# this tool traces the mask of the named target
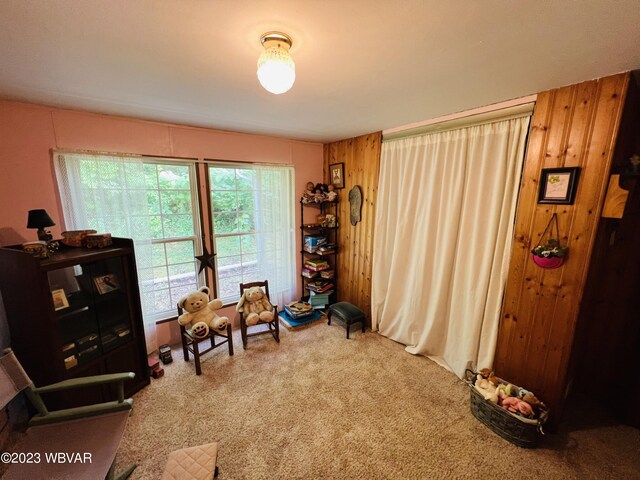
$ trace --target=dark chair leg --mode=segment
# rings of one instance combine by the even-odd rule
[[[228,323],[227,326],[227,339],[228,343],[229,355],[232,356],[234,355],[233,344],[232,332],[232,328],[230,323]]]
[[[183,332],[181,332],[182,347],[184,358],[185,361],[189,361],[189,354],[187,346],[187,341]]]
[[[275,322],[275,326],[274,324],[275,330],[275,338],[278,343],[280,342],[279,333],[279,317],[276,311]]]
[[[330,310],[327,315],[328,321],[328,325],[331,325],[331,317],[332,313],[331,310]]]
[[[247,326],[243,318],[240,319],[241,333],[243,348],[246,349],[247,347]]]
[[[201,365],[200,360],[199,347],[198,343],[194,338],[193,345],[193,349],[195,365],[196,375],[201,375]]]

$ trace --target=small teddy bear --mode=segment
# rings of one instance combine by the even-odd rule
[[[530,404],[526,402],[515,397],[508,397],[501,401],[502,407],[510,412],[519,414],[523,416],[530,417],[534,415],[533,409]]]
[[[223,304],[222,300],[216,299],[209,301],[209,289],[205,286],[196,291],[190,292],[179,300],[178,306],[187,312],[178,317],[178,323],[181,325],[191,329],[193,335],[198,338],[206,338],[211,330],[222,332],[226,330],[229,318],[217,316],[216,310],[222,308]]]
[[[480,374],[478,374],[475,382],[474,387],[484,398],[492,403],[497,404],[498,402],[498,396],[496,392],[496,388],[486,379]]]
[[[269,301],[261,288],[256,286],[246,289],[236,307],[237,311],[242,314],[247,325],[255,325],[260,322],[268,323],[274,320],[273,306]]]

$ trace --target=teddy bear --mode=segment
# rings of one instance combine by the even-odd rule
[[[537,398],[532,392],[521,389],[520,393],[518,396],[518,398],[532,406],[535,412],[540,412],[546,409],[546,405]]]
[[[499,377],[495,376],[493,371],[492,370],[487,368],[483,368],[478,372],[482,377],[486,379],[496,387],[497,387],[502,384],[506,383]]]
[[[533,410],[530,404],[526,402],[515,397],[508,397],[502,400],[502,407],[510,412],[519,414],[524,416],[529,417],[534,415]]]
[[[222,300],[216,299],[209,301],[209,288],[205,286],[196,291],[192,291],[180,299],[178,303],[179,307],[187,311],[178,317],[178,323],[181,325],[191,329],[193,335],[198,338],[206,338],[211,330],[222,332],[226,330],[229,318],[217,316],[216,310],[220,309],[223,305]]]
[[[243,315],[243,317],[247,325],[255,325],[261,321],[267,323],[274,320],[273,306],[268,299],[261,288],[256,286],[257,287],[251,287],[245,290],[240,300],[236,306],[236,310]]]
[[[478,374],[474,387],[484,398],[492,403],[497,404],[498,402],[498,396],[496,392],[496,388],[486,379],[480,374]]]

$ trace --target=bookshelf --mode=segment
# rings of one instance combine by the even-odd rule
[[[114,238],[112,246],[100,249],[75,248],[63,246],[48,259],[37,259],[22,250],[20,246],[0,248],[0,285],[11,336],[11,346],[37,387],[82,376],[132,371],[136,375],[134,380],[125,383],[125,395],[130,396],[149,384],[145,343],[133,243],[130,239]],[[55,408],[66,408],[85,404],[112,400],[116,393],[109,387],[99,385],[71,393],[61,392],[48,394],[47,404]]]
[[[336,268],[338,251],[337,234],[339,228],[338,209],[338,200],[331,202],[326,201],[319,203],[305,203],[300,200],[301,218],[301,275],[303,283],[302,300],[323,305],[329,305],[337,302],[336,290],[337,292],[338,273]]]

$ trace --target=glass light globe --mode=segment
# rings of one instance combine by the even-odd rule
[[[285,48],[276,45],[274,46],[269,46],[260,56],[257,63],[257,74],[260,84],[269,92],[275,94],[281,94],[287,92],[293,85],[295,81],[295,64],[291,56]]]

